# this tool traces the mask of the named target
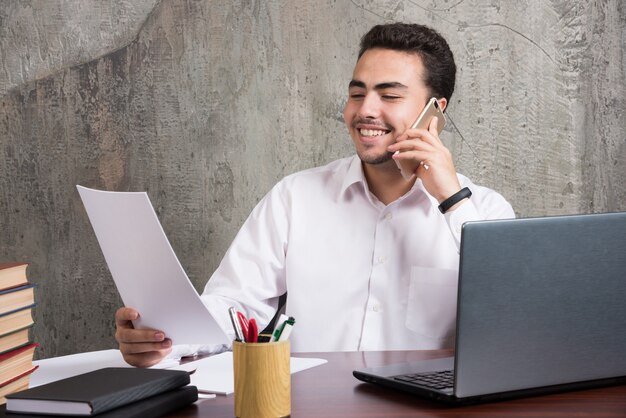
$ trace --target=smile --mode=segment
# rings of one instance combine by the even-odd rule
[[[363,136],[368,137],[373,137],[385,135],[388,131],[387,130],[367,129],[359,129],[359,133]]]

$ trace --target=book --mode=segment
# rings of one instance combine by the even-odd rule
[[[26,345],[31,342],[29,338],[29,326],[24,328],[7,332],[3,334],[3,330],[0,327],[0,355],[19,347]]]
[[[27,263],[0,263],[0,290],[18,286],[24,284],[28,282],[26,274]]]
[[[12,377],[5,381],[0,382],[0,405],[4,404],[6,400],[5,396],[9,394],[23,390],[28,389],[29,386],[30,376],[39,366],[33,366],[32,368],[16,376]]]
[[[33,356],[37,344],[33,344],[29,337],[29,330],[33,323],[32,308],[35,304],[34,285],[29,283],[26,272],[28,263],[0,263],[0,405],[5,404],[5,395],[28,388],[31,373],[38,367],[33,365]]]
[[[34,304],[34,284],[27,284],[25,285],[19,286],[6,289],[0,290],[0,314],[12,312]]]
[[[185,386],[162,393],[97,415],[98,418],[158,418],[178,410],[194,402],[198,399],[198,392],[196,386]],[[42,415],[15,413],[7,412],[4,407],[0,407],[0,418],[50,418],[50,415]]]
[[[8,312],[0,315],[0,334],[4,335],[17,330],[32,326],[34,323],[32,315],[32,309],[33,305],[20,309],[16,311]]]
[[[33,362],[32,362],[34,351],[38,344],[32,343],[12,350],[0,355],[0,382],[4,382],[33,368]]]
[[[7,395],[7,411],[21,413],[78,415],[87,416],[99,414],[189,384],[190,378],[188,372],[176,370],[131,368],[105,368],[60,380],[19,392]]]

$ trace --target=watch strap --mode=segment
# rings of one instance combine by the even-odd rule
[[[444,214],[453,206],[457,203],[466,198],[469,198],[472,194],[468,187],[464,187],[458,192],[454,194],[442,202],[438,207],[441,213]]]

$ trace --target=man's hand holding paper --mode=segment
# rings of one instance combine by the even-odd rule
[[[138,367],[149,367],[159,362],[172,351],[172,342],[162,331],[150,329],[135,329],[131,321],[139,319],[139,312],[132,308],[126,307],[118,308],[115,317],[117,331],[115,336],[124,359],[129,364]]]

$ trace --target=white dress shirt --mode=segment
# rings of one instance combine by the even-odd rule
[[[437,200],[426,192],[419,178],[408,194],[385,206],[369,191],[359,158],[355,156],[335,161],[325,166],[299,172],[283,179],[260,201],[242,227],[218,268],[208,282],[201,297],[217,321],[229,335],[234,335],[227,310],[230,305],[256,319],[261,330],[275,314],[279,295],[288,292],[286,314],[297,319],[290,338],[293,351],[415,350],[452,347],[454,338],[457,279],[461,226],[465,221],[515,217],[510,204],[498,193],[472,183],[464,176],[458,175],[461,185],[472,190],[471,198],[455,210],[444,215],[439,212]]]

